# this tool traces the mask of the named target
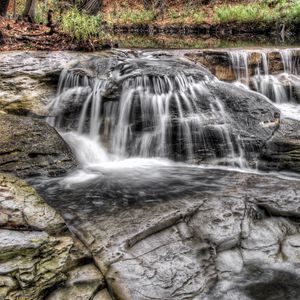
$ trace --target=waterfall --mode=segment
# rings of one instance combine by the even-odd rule
[[[231,51],[228,53],[237,81],[241,82],[247,85],[249,84],[249,77],[248,62],[249,52],[241,50],[234,50],[236,51]]]
[[[109,159],[116,158],[142,157],[147,158],[156,157],[184,161],[192,163],[200,161],[204,158],[212,163],[243,167],[247,166],[243,146],[238,137],[232,133],[231,126],[232,121],[226,112],[220,99],[209,91],[207,83],[215,80],[205,76],[200,80],[193,76],[180,71],[164,75],[158,74],[141,74],[131,70],[130,60],[126,66],[122,65],[105,78],[93,78],[74,71],[64,70],[61,75],[58,87],[57,97],[52,101],[50,109],[55,116],[51,118],[54,125],[61,131],[71,129],[72,133],[65,136],[75,151],[81,151],[78,155],[82,164],[100,163]],[[118,94],[111,98],[106,96],[116,82],[118,87]],[[143,58],[142,63],[149,64],[153,63],[153,59]],[[103,158],[97,159],[93,156],[96,150]],[[88,151],[80,149],[82,143],[89,148]],[[67,101],[71,94],[72,99]]]
[[[282,65],[282,72],[277,74],[271,74],[269,60],[270,51],[266,50],[256,51],[244,50],[233,50],[228,52],[228,54],[237,82],[244,84],[249,87],[266,96],[277,104],[292,102],[296,102],[295,93],[300,95],[300,79],[297,67],[298,62],[292,49],[280,49],[278,52]],[[261,58],[259,63],[255,65],[255,71],[252,77],[251,76],[249,68],[250,64],[254,65],[250,60],[252,54],[259,54]],[[273,55],[274,51],[272,51]]]

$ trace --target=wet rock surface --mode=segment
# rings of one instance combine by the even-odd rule
[[[148,194],[143,196],[139,191],[147,191],[145,178],[134,179],[132,175],[123,188],[119,185],[119,191],[110,184],[109,178],[95,179],[76,187],[58,188],[55,193],[52,185],[40,187],[48,195],[48,202],[63,215],[72,231],[76,233],[91,252],[109,287],[117,299],[228,299],[230,294],[235,299],[262,299],[265,288],[270,299],[292,299],[299,287],[297,267],[299,263],[299,236],[300,230],[298,217],[300,193],[298,180],[285,180],[271,176],[255,175],[226,171],[193,169],[189,168],[185,172],[180,169],[182,181],[171,179],[176,169],[170,173],[162,169],[157,178],[164,178],[165,187],[147,177],[149,186],[156,185],[161,194],[156,192],[153,198]],[[280,275],[290,279],[286,285],[277,285]],[[66,198],[69,194],[69,199],[65,205],[59,198]],[[169,198],[160,198],[168,193]],[[136,186],[129,182],[136,181]]]
[[[0,170],[6,172],[10,172],[20,176],[39,175],[53,175],[66,172],[76,165],[75,159],[69,147],[66,143],[60,136],[55,129],[50,126],[44,121],[27,117],[16,116],[7,114],[0,114]]]
[[[260,169],[271,170],[288,170],[296,172],[300,172],[300,122],[298,121],[287,119],[281,121],[278,129],[267,142],[264,146],[262,150],[259,165]]]
[[[70,298],[49,298],[52,299],[91,299],[92,296],[105,287],[103,276],[93,263],[89,251],[68,230],[63,220],[52,208],[47,205],[31,186],[24,181],[10,175],[0,173],[0,285],[0,299],[43,299],[51,291],[57,295],[63,290],[63,286],[70,288],[73,292],[67,293]],[[78,287],[81,294],[76,293]],[[74,295],[73,286],[75,290]]]

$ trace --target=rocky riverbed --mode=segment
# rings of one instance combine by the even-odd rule
[[[258,168],[271,173],[264,173],[250,167],[245,170],[220,166],[205,166],[154,158],[129,158],[102,160],[87,164],[85,155],[79,155],[84,139],[71,144],[67,134],[63,134],[46,122],[45,117],[51,113],[48,105],[55,96],[60,73],[67,65],[81,76],[87,72],[90,78],[112,74],[117,87],[133,73],[138,77],[142,71],[159,76],[164,67],[153,69],[152,63],[128,65],[128,53],[135,59],[139,54],[121,51],[91,55],[65,52],[48,53],[32,52],[0,53],[0,180],[0,299],[122,299],[126,300],[167,299],[273,299],[300,299],[300,214],[300,121],[280,117],[280,111],[262,96],[215,80],[207,85],[213,95],[218,94],[235,123],[231,123],[237,135],[244,133],[243,143],[251,144],[251,160],[256,160]],[[173,64],[167,71],[171,76],[174,69],[187,68],[213,78],[209,71],[186,62]],[[117,88],[110,88],[101,96],[110,101],[117,101]],[[101,150],[90,141],[87,157],[91,158]],[[77,94],[68,93],[64,103],[68,109],[73,104]],[[64,116],[69,119],[78,115],[78,106]],[[122,78],[117,76],[118,65],[115,61],[121,59]],[[93,62],[103,60],[102,68],[94,69]],[[195,58],[200,54],[191,52],[188,56]],[[108,65],[106,57],[113,57]],[[208,105],[198,102],[207,110]],[[86,92],[90,93],[90,87],[86,86]]]

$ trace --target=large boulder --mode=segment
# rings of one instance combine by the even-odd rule
[[[90,299],[100,290],[105,288],[105,282],[101,273],[94,265],[89,251],[68,230],[62,218],[56,213],[54,209],[47,205],[31,186],[24,181],[10,175],[0,173],[0,299],[9,299],[13,300],[22,299],[42,299],[52,292],[58,296],[50,299],[68,299],[58,297],[65,289],[71,292],[66,294],[72,299]]]
[[[280,122],[278,129],[276,131],[265,144],[262,150],[260,157],[259,164],[259,168],[266,170],[279,170],[277,171],[286,170],[291,171],[300,172],[300,122],[295,120],[285,119]]]
[[[76,165],[75,159],[69,147],[60,136],[55,129],[42,120],[25,117],[19,117],[7,114],[0,114],[0,170],[6,172],[10,172],[20,176],[39,175],[57,175],[68,171]]]

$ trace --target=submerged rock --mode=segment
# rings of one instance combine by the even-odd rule
[[[221,80],[228,81],[234,81],[238,79],[234,69],[231,55],[238,52],[243,53],[245,58],[248,61],[247,66],[241,65],[234,66],[241,69],[246,67],[248,72],[248,76],[254,76],[258,68],[263,69],[262,55],[266,54],[268,59],[268,73],[274,75],[278,74],[283,72],[285,67],[284,64],[287,63],[283,61],[282,53],[280,50],[264,49],[245,49],[241,50],[233,49],[213,49],[209,50],[193,51],[188,51],[185,55],[189,60],[202,65],[209,69],[215,76]],[[291,48],[291,57],[296,63],[300,55],[300,50]],[[300,70],[300,66],[297,62],[294,67]],[[240,62],[242,65],[243,61]]]
[[[57,131],[44,121],[27,117],[19,117],[3,113],[0,117],[0,171],[13,173],[20,176],[43,175],[57,175],[68,171],[76,165],[75,159],[69,147],[66,143],[60,136]]]
[[[261,148],[273,132],[275,128],[262,126],[263,122],[270,122],[279,111],[264,97],[254,92],[217,80],[208,70],[203,67],[172,56],[143,55],[139,57],[115,58],[92,58],[78,62],[61,74],[59,95],[52,104],[52,112],[57,127],[63,130],[74,130],[99,136],[113,154],[132,157],[137,156],[149,157],[154,156],[165,157],[181,161],[236,165],[255,164]]]

